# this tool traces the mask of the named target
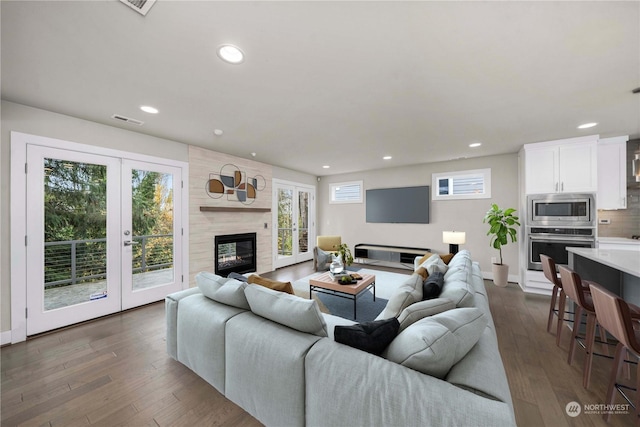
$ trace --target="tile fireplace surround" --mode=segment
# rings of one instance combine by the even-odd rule
[[[262,163],[212,151],[190,145],[189,150],[189,285],[195,287],[195,275],[200,271],[214,272],[214,239],[216,235],[256,233],[256,255],[257,273],[272,271],[272,214],[270,210],[272,206],[272,166]],[[255,201],[247,206],[230,198],[213,199],[206,194],[205,187],[211,173],[218,173],[225,164],[233,164],[249,176],[262,175],[265,179],[266,187],[258,193]],[[221,210],[201,211],[202,206],[225,208],[235,208],[230,211]]]

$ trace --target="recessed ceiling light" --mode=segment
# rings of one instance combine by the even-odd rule
[[[385,156],[384,155],[383,160],[388,160],[392,159],[392,156]]]
[[[473,148],[479,147],[483,144],[479,142],[475,142],[468,145],[470,146],[468,147]]]
[[[220,136],[224,134],[223,130],[219,129],[214,129],[213,133],[215,134],[213,135]]]
[[[595,127],[598,123],[593,122],[591,123],[586,123],[578,126],[577,128],[580,129],[585,129],[593,127]]]
[[[140,109],[145,112],[151,114],[156,114],[160,111],[159,110],[151,106],[141,106]]]
[[[331,167],[328,165],[323,165],[322,168],[327,169]]]
[[[255,152],[251,152],[253,153],[250,153],[252,157],[256,157],[257,153]]]
[[[238,47],[231,45],[222,45],[217,49],[217,53],[220,58],[226,62],[233,64],[238,64],[244,62],[244,54]]]

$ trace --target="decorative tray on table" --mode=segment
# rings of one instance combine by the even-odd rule
[[[362,279],[362,276],[356,273],[342,273],[337,275],[333,275],[335,280],[338,281],[339,284],[344,285],[348,285],[357,283],[357,281]]]

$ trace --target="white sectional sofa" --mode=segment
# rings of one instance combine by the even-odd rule
[[[460,251],[449,264],[440,298],[401,307],[401,331],[380,357],[334,341],[333,330],[336,325],[353,325],[352,321],[325,314],[320,314],[314,301],[202,273],[198,275],[199,286],[169,295],[166,299],[167,349],[170,356],[187,366],[227,397],[267,426],[515,426],[515,421],[509,388],[501,358],[483,281],[477,263],[473,263],[467,251]],[[451,338],[451,331],[443,333],[460,346],[470,348],[455,356],[455,364],[442,375],[431,375],[424,373],[452,357],[452,353],[433,346],[414,353],[413,347],[428,339],[443,342],[431,332],[461,317],[472,318],[480,339],[469,343],[467,335]],[[405,291],[413,286],[414,298],[423,280],[414,272],[389,301],[387,308],[401,300],[405,303],[411,299]],[[450,310],[417,320],[424,314],[438,313],[444,309]],[[386,308],[379,318],[389,316]],[[426,330],[429,339],[420,335]]]

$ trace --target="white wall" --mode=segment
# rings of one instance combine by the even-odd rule
[[[3,255],[0,261],[0,329],[3,333],[11,329],[10,284],[10,225],[9,210],[11,173],[22,173],[22,171],[10,171],[10,132],[15,131],[81,143],[183,161],[188,161],[188,145],[100,124],[10,102],[2,101],[1,112],[1,136],[0,175],[1,179],[0,196],[1,203],[0,224],[0,249]]]
[[[1,126],[0,143],[0,254],[0,320],[1,342],[6,343],[5,334],[11,329],[10,292],[10,220],[9,216],[10,190],[10,144],[10,132],[14,131],[125,151],[189,162],[189,145],[178,142],[137,133],[133,125],[131,131],[109,126],[2,100],[0,108]],[[273,178],[277,178],[315,185],[317,177],[287,169],[273,167]]]
[[[353,248],[355,244],[362,243],[429,248],[439,253],[448,253],[448,245],[442,242],[442,231],[466,231],[466,244],[460,248],[470,250],[473,258],[480,263],[483,272],[491,273],[491,257],[498,256],[497,251],[489,246],[488,226],[481,221],[492,203],[496,203],[502,208],[512,207],[518,209],[518,154],[509,154],[386,169],[357,173],[322,177],[318,189],[318,216],[320,220],[318,234],[333,235],[341,235],[343,241]],[[430,201],[430,224],[379,224],[367,223],[365,219],[365,204],[329,204],[329,183],[363,180],[364,189],[385,188],[424,185],[431,185],[431,174],[435,173],[491,168],[492,176],[492,199]],[[518,244],[510,244],[503,248],[503,258],[505,263],[511,266],[510,275],[518,275]]]

